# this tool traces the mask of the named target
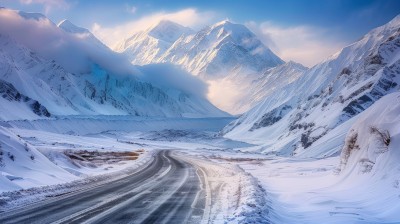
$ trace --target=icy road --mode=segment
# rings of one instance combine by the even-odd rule
[[[161,151],[155,155],[154,160],[146,165],[141,171],[115,181],[80,191],[60,196],[21,208],[5,212],[0,214],[0,223],[123,223],[199,223],[203,217],[205,204],[205,196],[201,188],[200,175],[192,165],[173,156],[170,151]]]

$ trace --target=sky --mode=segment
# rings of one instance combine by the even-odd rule
[[[261,38],[260,39],[280,57],[286,61],[292,60],[310,67],[325,59],[345,46],[357,40],[370,30],[386,23],[400,13],[400,1],[396,0],[278,0],[187,0],[183,1],[163,0],[112,0],[0,0],[0,6],[25,11],[42,13],[56,23],[64,19],[68,19],[75,24],[89,29],[101,40],[112,48],[119,41],[138,31],[153,25],[162,19],[168,19],[197,30],[207,25],[226,19],[236,23],[244,24]]]

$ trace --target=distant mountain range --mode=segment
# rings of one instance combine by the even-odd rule
[[[123,115],[177,117],[212,117],[229,115],[213,106],[206,98],[207,88],[198,78],[209,84],[208,98],[233,114],[245,113],[222,130],[221,134],[230,138],[262,145],[253,149],[265,153],[314,157],[332,156],[339,153],[344,137],[359,115],[383,96],[399,91],[400,57],[400,15],[387,24],[371,31],[358,41],[344,48],[326,60],[309,69],[295,62],[283,62],[249,30],[245,26],[223,21],[196,32],[189,28],[165,20],[120,42],[115,50],[123,54],[113,52],[86,29],[75,26],[69,20],[64,20],[57,26],[41,14],[0,9],[0,14],[6,11],[14,16],[0,18],[19,20],[22,27],[0,26],[0,94],[0,119],[4,120],[37,118],[61,115]],[[32,38],[16,35],[14,30],[23,29],[36,37]],[[32,42],[32,39],[45,40],[47,44]]]
[[[216,108],[205,97],[205,91],[196,93],[187,88],[182,88],[177,84],[178,80],[171,80],[168,85],[156,84],[149,76],[148,71],[152,72],[151,76],[172,73],[178,73],[193,83],[202,86],[202,82],[180,70],[167,66],[157,69],[141,68],[133,66],[120,55],[113,52],[86,29],[75,26],[67,20],[62,21],[58,26],[41,14],[9,10],[2,8],[0,14],[3,21],[9,20],[10,26],[0,26],[0,90],[3,94],[0,98],[0,119],[4,120],[15,119],[35,119],[41,117],[64,115],[120,115],[186,117],[228,116],[228,114]],[[24,36],[21,30],[30,34]],[[10,25],[17,21],[17,26]]]
[[[247,94],[241,94],[250,88],[256,92],[262,92],[262,89],[254,89],[253,82],[262,82],[261,79],[267,76],[266,74],[274,75],[270,69],[285,63],[266,46],[244,25],[236,24],[226,20],[207,27],[197,32],[170,21],[165,20],[146,30],[139,32],[128,38],[119,42],[114,50],[126,54],[133,64],[143,65],[153,63],[172,63],[180,66],[187,71],[199,77],[210,84],[210,92],[209,99],[219,107],[233,114],[239,114],[246,111],[256,104],[259,100],[248,100]],[[264,95],[261,94],[253,99],[260,99]],[[303,66],[299,66],[295,69],[303,70]]]

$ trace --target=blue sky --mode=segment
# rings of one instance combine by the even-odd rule
[[[310,66],[322,60],[342,47],[357,40],[369,30],[385,23],[400,13],[400,1],[394,0],[283,0],[276,1],[268,0],[187,0],[183,1],[163,0],[147,0],[143,1],[135,0],[69,0],[2,0],[0,4],[5,7],[27,11],[41,12],[47,16],[56,23],[65,18],[80,26],[88,28],[109,46],[113,46],[117,40],[121,39],[138,30],[150,25],[159,19],[170,19],[187,26],[198,29],[204,26],[227,18],[235,22],[245,24],[254,32],[274,51],[285,60],[294,60]]]

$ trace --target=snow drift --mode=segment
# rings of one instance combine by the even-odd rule
[[[1,187],[0,192],[16,190],[29,187],[42,186],[49,183],[56,184],[75,180],[79,177],[75,176],[54,164],[39,151],[10,130],[1,126],[0,127],[0,185]]]
[[[400,159],[400,154],[398,150],[400,147],[400,93],[396,92],[388,95],[379,100],[375,103],[362,114],[353,125],[347,135],[346,140],[341,153],[340,171],[342,175],[371,173],[369,175],[382,177],[389,174],[390,177],[400,177],[395,171],[400,169],[398,162]]]

